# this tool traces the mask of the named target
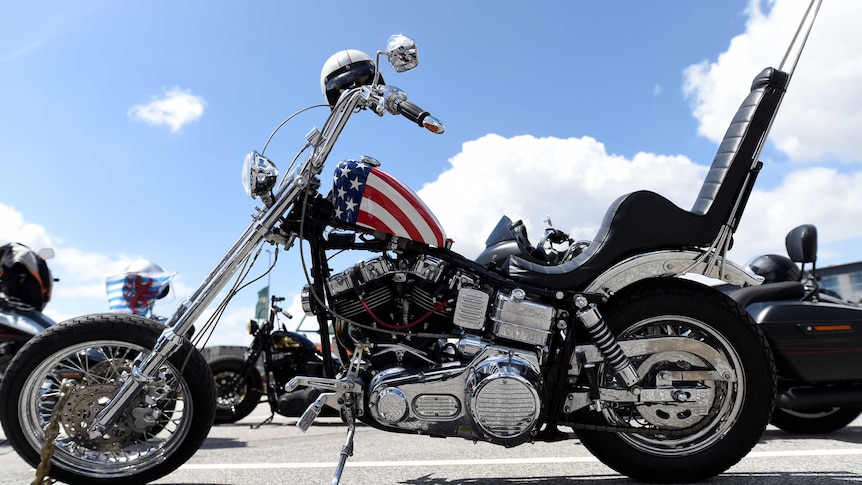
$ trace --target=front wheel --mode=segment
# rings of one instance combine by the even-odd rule
[[[216,407],[215,424],[233,423],[247,416],[253,411],[260,401],[263,387],[262,379],[255,365],[250,366],[243,376],[243,370],[247,360],[240,357],[227,356],[215,359],[209,363],[214,378],[216,393]]]
[[[820,410],[794,410],[779,408],[774,409],[770,423],[786,432],[804,434],[815,434],[830,433],[843,428],[855,420],[862,412],[862,408],[856,407],[843,408],[837,407]]]
[[[79,317],[52,327],[35,337],[18,352],[0,386],[0,416],[6,436],[17,453],[33,467],[40,463],[40,453],[45,443],[45,431],[54,420],[60,426],[51,461],[50,477],[70,483],[131,485],[149,483],[175,470],[195,453],[208,434],[215,412],[212,376],[204,358],[187,340],[162,366],[155,377],[120,415],[113,427],[99,438],[90,438],[89,431],[93,419],[112,397],[128,375],[135,357],[150,353],[164,327],[146,318],[131,315],[105,314]],[[71,386],[60,413],[52,417],[53,409],[63,402],[60,391],[63,382]]]
[[[667,337],[688,338],[709,345],[731,369],[720,373],[709,365],[715,357],[693,353],[693,348],[662,351],[631,358],[644,389],[661,387],[656,381],[661,375],[666,382],[673,375],[699,377],[672,382],[673,388],[696,391],[703,399],[648,403],[605,402],[600,411],[582,410],[576,416],[576,431],[583,445],[601,461],[620,473],[639,480],[656,483],[698,482],[722,473],[745,456],[758,441],[770,418],[776,389],[773,357],[763,334],[746,312],[719,291],[692,282],[667,279],[658,284],[621,294],[604,309],[607,324],[620,341]],[[608,388],[619,387],[612,369],[601,365],[598,371],[598,386]]]

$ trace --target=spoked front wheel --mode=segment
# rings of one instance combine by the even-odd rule
[[[140,485],[148,483],[170,473],[191,457],[206,438],[213,420],[215,408],[213,381],[209,368],[202,356],[187,340],[159,370],[158,374],[131,403],[111,428],[99,438],[91,438],[89,432],[94,418],[110,400],[128,374],[134,359],[140,354],[146,355],[154,345],[164,327],[144,318],[130,315],[106,314],[81,317],[56,325],[34,338],[17,354],[0,386],[0,414],[6,436],[18,454],[34,468],[39,464],[41,451],[45,443],[45,431],[53,419],[59,426],[50,468],[50,477],[71,483]],[[60,391],[65,381],[68,391],[62,399]],[[60,412],[52,419],[52,413],[58,405]]]
[[[660,351],[631,358],[644,389],[660,389],[671,380],[673,388],[680,389],[680,397],[666,402],[604,402],[600,412],[586,410],[578,411],[575,422],[586,426],[576,431],[583,445],[605,464],[625,475],[639,480],[656,483],[697,482],[721,473],[739,461],[757,442],[769,420],[775,393],[775,379],[773,358],[762,333],[745,311],[720,292],[692,282],[667,279],[656,285],[632,291],[609,304],[604,315],[611,330],[620,341],[667,337],[696,339],[699,344],[705,344],[712,350],[698,356],[697,346]],[[619,388],[614,371],[607,366],[599,366],[598,387]],[[716,369],[711,362],[717,361],[720,357],[722,369]],[[687,398],[688,393],[699,396],[694,400]]]

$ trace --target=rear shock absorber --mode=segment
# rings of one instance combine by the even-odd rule
[[[577,308],[576,316],[584,326],[599,351],[616,373],[617,379],[625,383],[626,387],[630,388],[637,384],[640,379],[634,367],[619,345],[616,339],[598,310],[595,304],[589,303],[583,295],[577,295],[574,301]]]

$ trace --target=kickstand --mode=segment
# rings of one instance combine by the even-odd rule
[[[251,430],[252,429],[259,429],[261,426],[272,423],[274,417],[274,413],[273,412],[270,416],[260,423],[258,424],[254,424],[250,425]]]
[[[347,458],[353,455],[353,442],[355,431],[355,418],[351,407],[345,407],[343,410],[343,420],[348,426],[347,437],[344,445],[341,450],[338,464],[333,478],[331,484],[334,485],[339,485],[342,473],[346,464]]]

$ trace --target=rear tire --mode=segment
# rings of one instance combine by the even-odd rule
[[[216,393],[216,411],[214,424],[220,424],[233,423],[246,417],[254,410],[261,400],[263,385],[262,379],[255,366],[251,367],[244,377],[240,375],[245,362],[243,358],[231,356],[226,356],[212,360],[209,365],[213,375]]]
[[[774,410],[770,423],[785,432],[803,434],[821,434],[830,433],[843,428],[855,420],[862,412],[862,408],[855,407],[845,408],[838,407],[829,409],[805,411],[792,410],[780,408]]]
[[[209,432],[215,412],[213,378],[203,356],[186,340],[160,369],[158,379],[127,408],[103,438],[90,439],[88,431],[92,419],[116,391],[135,357],[140,353],[148,354],[165,327],[145,318],[131,315],[104,314],[79,317],[51,327],[30,340],[15,356],[0,386],[0,416],[7,439],[19,455],[33,467],[38,466],[44,441],[44,429],[48,426],[53,408],[59,404],[60,380],[70,380],[74,385],[59,421],[60,431],[51,461],[50,476],[63,482],[105,485],[128,485],[149,483],[170,473],[188,460],[199,448]]]
[[[764,336],[750,316],[733,301],[718,291],[689,281],[664,279],[655,284],[620,294],[603,309],[606,322],[619,341],[650,337],[672,336],[693,338],[709,345],[727,361],[735,374],[735,381],[705,380],[678,384],[711,391],[709,402],[652,404],[608,403],[600,413],[584,409],[577,413],[574,421],[592,426],[632,426],[661,434],[651,435],[592,429],[575,429],[582,444],[601,461],[618,472],[641,481],[657,483],[698,482],[722,473],[743,458],[758,441],[768,423],[773,405],[776,385],[773,358]],[[645,385],[655,385],[656,374],[664,370],[712,369],[706,358],[684,351],[655,353],[631,359]],[[613,370],[602,364],[598,371],[599,386],[616,386]]]

